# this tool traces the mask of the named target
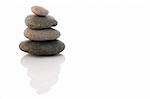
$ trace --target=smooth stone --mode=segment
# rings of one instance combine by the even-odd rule
[[[40,41],[34,41],[26,40],[28,41],[24,41],[20,43],[19,48],[23,51],[33,55],[42,56],[49,56],[56,55],[63,51],[65,48],[65,47],[64,43],[58,40],[48,41],[38,42]]]
[[[53,18],[55,17],[49,16],[49,15],[44,17],[40,17],[35,15],[28,15],[25,19],[25,24],[31,29],[42,29],[51,28],[52,26],[56,26],[57,25],[57,21]]]
[[[60,37],[60,32],[56,30],[51,28],[51,29],[36,30],[33,30],[29,28],[27,28],[26,30],[25,28],[24,35],[24,36],[30,40],[37,41],[42,41],[51,40],[55,40]]]
[[[36,15],[40,16],[44,16],[48,15],[49,11],[46,9],[40,6],[33,6],[31,9],[32,12]]]

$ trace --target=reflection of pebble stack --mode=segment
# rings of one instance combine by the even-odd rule
[[[48,15],[49,11],[42,7],[36,6],[34,6],[31,8],[32,12],[36,15],[30,15],[26,17],[25,22],[25,23],[28,27],[24,32],[24,36],[28,38],[29,40],[21,42],[19,46],[22,51],[35,55],[54,55],[58,54],[63,51],[65,47],[64,43],[56,39],[60,37],[60,32],[50,27],[58,25],[57,24],[57,21],[51,16]]]
[[[21,63],[23,66],[27,68],[27,73],[30,79],[31,79],[30,84],[32,87],[33,88],[35,89],[38,94],[42,94],[46,93],[50,90],[52,89],[53,85],[55,85],[59,79],[59,74],[61,70],[61,64],[65,61],[65,57],[64,56],[60,54],[61,55],[58,55],[50,57],[35,57],[30,55],[26,55],[22,58]]]

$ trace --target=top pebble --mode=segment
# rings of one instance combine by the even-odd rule
[[[31,9],[31,10],[35,15],[40,16],[47,16],[49,12],[48,10],[42,7],[38,6],[33,6]]]

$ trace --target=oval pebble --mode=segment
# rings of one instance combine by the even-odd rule
[[[25,24],[31,29],[42,29],[51,28],[52,26],[56,26],[57,25],[57,21],[53,18],[55,17],[49,16],[41,17],[34,15],[28,15],[25,19]]]
[[[27,28],[26,30],[25,28],[24,35],[24,36],[30,40],[37,41],[42,41],[51,40],[55,40],[60,37],[60,32],[57,30],[51,28],[51,29],[36,30],[33,30],[29,28]]]
[[[49,41],[37,42],[39,41],[34,41],[26,40],[28,41],[24,41],[20,43],[19,48],[23,51],[33,55],[42,56],[49,56],[56,55],[63,51],[65,48],[65,47],[64,43],[58,40]]]
[[[44,16],[48,15],[49,11],[46,9],[40,6],[33,6],[31,9],[31,10],[35,15],[40,16]]]

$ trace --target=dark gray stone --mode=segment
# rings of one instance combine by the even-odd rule
[[[48,15],[49,11],[46,9],[40,6],[33,6],[31,9],[31,10],[35,15],[40,16],[44,16]]]
[[[23,51],[33,55],[42,56],[49,56],[56,55],[63,51],[65,48],[65,47],[64,43],[58,40],[48,41],[44,41],[40,42],[38,41],[34,41],[26,40],[28,41],[24,41],[20,43],[19,48]]]
[[[31,29],[42,29],[51,28],[52,26],[56,26],[57,25],[57,21],[53,18],[55,17],[49,16],[41,17],[34,15],[28,15],[25,19],[25,24]]]
[[[51,29],[36,30],[34,30],[27,28],[24,32],[24,36],[31,40],[36,41],[41,41],[52,40],[56,40],[59,36],[60,38],[60,32],[56,30],[51,28]]]

